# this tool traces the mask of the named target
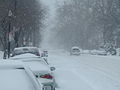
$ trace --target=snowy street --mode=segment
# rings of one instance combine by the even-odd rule
[[[48,60],[50,64],[51,64],[56,67],[55,75],[57,83],[58,83],[58,88],[55,90],[120,90],[120,61],[119,57],[115,56],[92,56],[88,55],[74,56],[70,56],[69,53],[63,52],[59,53],[54,51],[55,52],[50,52]]]
[[[0,0],[0,79],[0,90],[47,90],[120,90],[120,0]],[[22,81],[18,81],[19,77],[21,77],[20,80]],[[9,77],[5,77],[9,74]]]

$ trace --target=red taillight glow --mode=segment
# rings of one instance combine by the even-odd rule
[[[53,78],[51,75],[47,74],[39,76],[42,78],[51,79]]]
[[[38,56],[40,56],[40,54],[38,53],[35,54]]]

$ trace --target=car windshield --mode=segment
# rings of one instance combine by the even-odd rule
[[[75,48],[73,49],[71,50],[73,51],[81,51],[79,49]]]
[[[35,90],[34,86],[33,86],[32,82],[25,71],[26,70],[18,69],[0,69],[0,90]]]

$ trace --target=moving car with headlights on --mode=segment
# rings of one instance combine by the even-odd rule
[[[79,47],[72,47],[70,51],[70,55],[80,55],[81,51]]]
[[[0,90],[44,90],[41,88],[45,88],[41,85],[43,84],[39,84],[35,77],[29,68],[28,68],[21,63],[23,62],[18,61],[20,62],[16,61],[7,61],[9,60],[5,61],[1,60],[0,63]]]

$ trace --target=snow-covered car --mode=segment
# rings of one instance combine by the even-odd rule
[[[97,55],[107,55],[107,52],[104,50],[98,50],[97,53]]]
[[[42,50],[41,57],[48,57],[48,51],[46,50]]]
[[[117,48],[116,51],[116,55],[119,56],[120,56],[120,48]]]
[[[90,50],[82,50],[82,54],[90,54]]]
[[[97,53],[98,55],[97,50],[90,50],[90,54],[93,55],[97,55]]]
[[[41,83],[41,85],[40,85],[33,74],[31,70],[22,64],[22,62],[18,61],[20,62],[16,61],[9,61],[1,60],[0,63],[0,90],[43,90],[42,87],[44,88]]]
[[[107,55],[107,52],[104,50],[91,50],[90,53],[92,55]]]
[[[55,90],[56,84],[53,71],[56,69],[54,67],[50,67],[50,66],[47,61],[42,58],[30,53],[26,53],[26,54],[17,55],[13,57],[9,58],[12,60],[18,60],[23,61],[23,63],[29,67],[32,71],[36,77],[39,83],[41,83],[43,86],[51,88],[49,89],[51,90]]]
[[[13,57],[17,55],[25,54],[26,53],[30,53],[40,57],[40,53],[38,48],[36,47],[17,47],[19,48],[15,48],[12,53],[11,57]]]
[[[81,51],[79,47],[72,47],[70,51],[70,55],[80,55]]]

